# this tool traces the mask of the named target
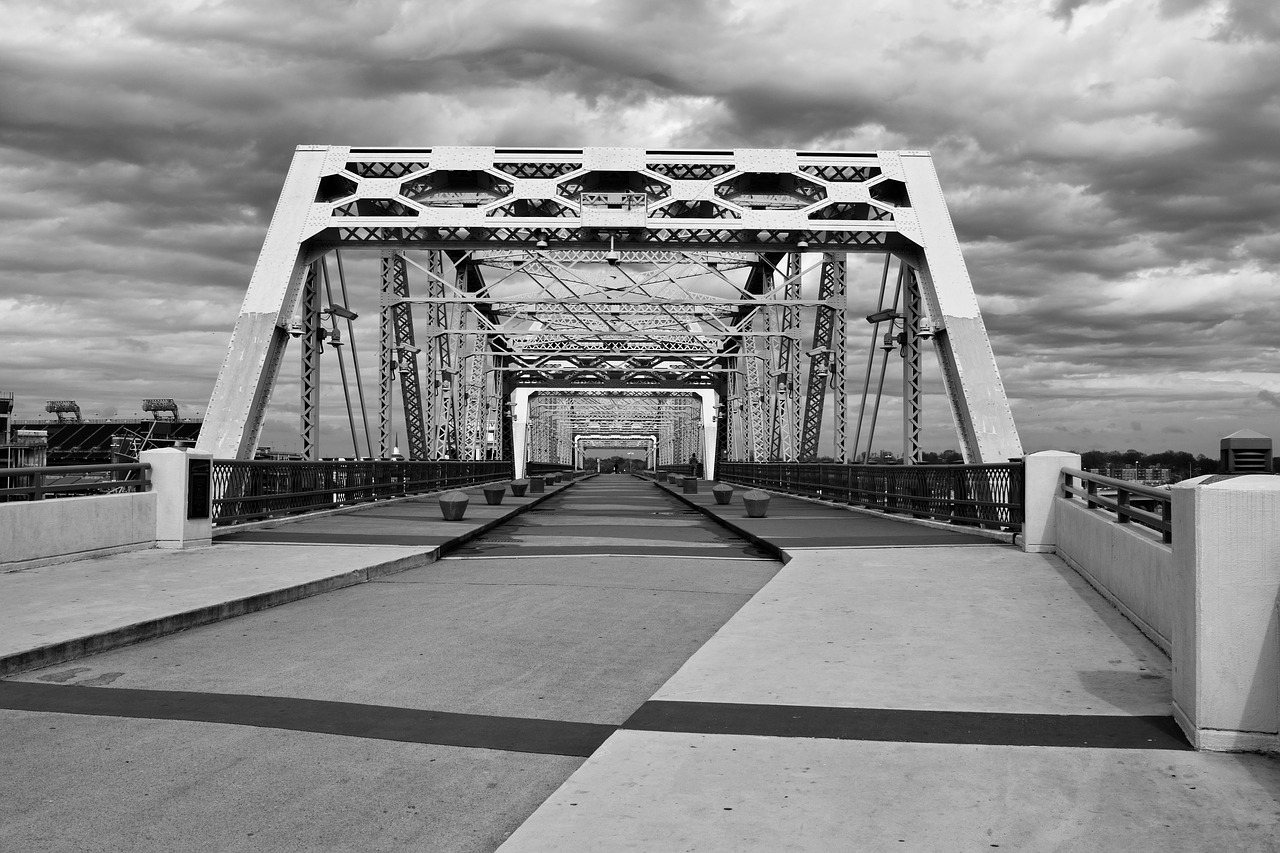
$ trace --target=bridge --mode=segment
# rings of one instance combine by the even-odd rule
[[[1272,542],[1278,490],[1261,437],[1237,436],[1226,450],[1234,473],[1153,489],[1087,473],[1074,453],[1023,453],[932,162],[926,153],[301,147],[290,170],[194,448],[153,450],[69,484],[47,469],[0,470],[0,714],[16,745],[0,804],[2,847],[133,849],[209,847],[510,850],[689,849],[1269,849],[1280,812],[1280,578]],[[964,464],[921,464],[929,348]],[[273,406],[298,414],[303,461],[253,459]],[[378,318],[377,393],[365,394],[356,343],[359,316]],[[868,464],[881,414],[897,406],[902,464]],[[645,464],[636,474],[588,474],[583,460],[603,449],[632,448]],[[325,458],[326,418],[350,432],[341,459]],[[297,385],[279,379],[288,346],[300,349]],[[864,323],[872,346],[855,353],[851,320]],[[343,405],[325,409],[320,390],[341,385]],[[377,259],[374,287],[357,280],[370,254]],[[901,390],[884,392],[891,362]]]

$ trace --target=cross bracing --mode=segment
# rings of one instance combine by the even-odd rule
[[[342,256],[372,250],[382,259],[382,286],[374,315],[381,316],[376,456],[390,453],[391,413],[399,409],[412,457],[513,458],[526,428],[546,440],[535,452],[567,453],[587,398],[619,399],[622,391],[641,392],[644,402],[602,409],[581,427],[618,434],[621,421],[668,433],[658,453],[709,448],[736,459],[803,459],[828,448],[841,460],[858,455],[866,419],[869,450],[881,396],[867,419],[872,361],[881,359],[880,391],[890,350],[903,362],[905,456],[917,457],[924,398],[920,355],[930,341],[962,451],[969,461],[1004,460],[1022,450],[931,158],[924,152],[683,151],[631,149],[361,148],[303,145],[295,155],[213,394],[199,446],[223,457],[252,455],[290,337],[304,337],[303,419],[309,453],[315,454],[323,328],[311,315],[328,311],[315,298],[318,268],[328,286],[329,255],[342,278]],[[849,436],[849,406],[857,395],[845,376],[852,294],[875,290],[851,279],[851,256],[870,253],[885,257],[857,429]],[[513,401],[540,388],[578,394],[571,410],[542,401],[545,418],[517,429]],[[643,413],[672,406],[659,400],[684,392],[698,396],[699,412],[686,420]]]

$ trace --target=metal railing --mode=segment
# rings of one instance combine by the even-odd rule
[[[295,514],[508,479],[512,476],[512,464],[505,461],[339,461],[330,462],[245,460],[214,460],[212,464],[213,524],[218,526]]]
[[[1015,531],[1022,529],[1024,493],[1023,465],[1019,462],[965,465],[856,465],[836,463],[766,463],[720,462],[717,469],[717,479],[753,487],[806,496],[925,519]]]
[[[1135,523],[1161,533],[1163,543],[1170,543],[1172,539],[1171,506],[1171,492],[1132,482],[1086,472],[1078,469],[1064,468],[1063,498],[1084,500],[1090,509],[1101,508],[1116,514],[1118,524]],[[1115,495],[1102,493],[1102,489],[1115,490]]]
[[[91,465],[0,468],[0,502],[41,500],[47,498],[81,496],[125,492],[146,491],[150,489],[150,463],[117,463]]]
[[[571,472],[575,470],[572,465],[560,463],[530,461],[526,463],[526,473],[535,476],[548,473]]]

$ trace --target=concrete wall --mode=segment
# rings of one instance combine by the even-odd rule
[[[41,501],[0,503],[0,570],[14,570],[109,553],[154,547],[156,536],[157,496],[154,492],[50,499]]]
[[[1112,514],[1099,509],[1089,509],[1083,502],[1054,497],[1057,553],[1107,598],[1167,654],[1171,654],[1175,606],[1176,584],[1173,550],[1154,532],[1133,524],[1118,524]]]

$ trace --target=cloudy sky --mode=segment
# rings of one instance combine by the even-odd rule
[[[19,415],[41,415],[45,399],[78,399],[86,413],[131,415],[146,396],[175,396],[186,414],[202,413],[292,152],[296,144],[715,147],[777,147],[831,150],[932,149],[1026,449],[1184,449],[1216,455],[1218,438],[1243,426],[1280,438],[1280,278],[1280,5],[1271,0],[585,0],[204,2],[1,1],[0,66],[0,389],[17,393]],[[296,422],[282,402],[266,437],[284,445]],[[933,408],[930,445],[953,446],[945,409]]]

